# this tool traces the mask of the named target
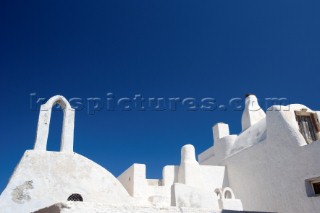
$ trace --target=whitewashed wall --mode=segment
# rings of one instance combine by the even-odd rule
[[[240,134],[235,141],[233,146],[229,147],[228,150],[222,150],[223,154],[220,153],[219,144],[224,141],[215,141],[215,146],[199,155],[200,163],[208,165],[225,165],[227,169],[229,183],[237,198],[241,199],[245,210],[260,211],[283,212],[291,213],[294,212],[302,212],[315,213],[320,212],[320,197],[309,197],[307,193],[308,184],[305,180],[316,177],[320,177],[320,140],[308,145],[299,131],[299,128],[295,118],[294,110],[300,110],[307,107],[295,104],[285,108],[283,105],[280,112],[280,106],[275,106],[269,109],[265,118],[255,124]]]
[[[110,173],[102,167],[90,160],[76,153],[66,153],[30,150],[25,152],[19,164],[15,170],[7,186],[0,197],[0,206],[1,212],[15,213],[30,212],[38,209],[43,208],[58,202],[65,202],[70,195],[74,193],[81,194],[84,201],[91,202],[101,202],[113,204],[121,204],[132,203],[132,199],[118,180]]]

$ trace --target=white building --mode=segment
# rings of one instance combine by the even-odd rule
[[[319,134],[320,128],[318,119],[320,112],[311,110],[304,105],[294,104],[287,106],[273,106],[267,110],[266,115],[258,106],[257,98],[253,95],[246,97],[246,106],[242,118],[242,124],[243,132],[238,135],[229,135],[229,129],[227,124],[218,123],[213,127],[214,135],[214,146],[199,155],[199,161],[201,165],[215,165],[226,166],[227,170],[229,186],[233,189],[234,193],[241,200],[245,210],[285,212],[304,212],[313,213],[320,212],[320,140]]]
[[[34,149],[26,151],[14,172],[7,186],[0,196],[0,206],[1,212],[29,212],[39,210],[38,212],[140,212],[170,212],[211,213],[240,211],[277,212],[320,212],[320,144],[318,140],[320,136],[320,127],[318,119],[319,112],[313,111],[302,105],[290,105],[286,107],[274,106],[268,109],[266,113],[261,110],[254,95],[249,95],[246,99],[246,103],[242,118],[242,125],[243,131],[238,135],[230,135],[228,125],[223,123],[218,123],[213,127],[214,137],[214,146],[199,155],[199,161],[196,160],[195,150],[192,145],[186,145],[181,148],[181,164],[164,166],[162,179],[146,179],[146,166],[142,164],[134,164],[116,178],[105,169],[85,157],[73,152],[74,111],[66,99],[61,96],[54,96],[45,104],[41,106]],[[46,151],[46,146],[50,122],[51,110],[55,104],[61,105],[64,115],[60,152],[52,152]]]

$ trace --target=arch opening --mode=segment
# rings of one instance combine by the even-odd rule
[[[70,195],[67,200],[67,201],[82,202],[83,202],[83,199],[81,195],[76,193],[71,195]]]
[[[60,152],[73,152],[74,117],[75,111],[71,107],[69,103],[63,96],[58,95],[49,99],[45,104],[41,105],[41,107],[39,115],[38,124],[35,143],[34,150],[47,150],[47,145],[49,133],[50,122],[52,111],[54,112],[56,111],[51,109],[56,105],[60,105],[63,112],[62,129],[61,134],[60,143],[54,143],[56,144],[60,144]]]
[[[225,193],[225,199],[232,199],[232,195],[230,191],[228,189]]]
[[[235,199],[234,193],[233,192],[231,188],[227,187],[223,189],[222,194],[222,199]]]
[[[51,115],[50,124],[48,133],[48,137],[46,146],[46,150],[49,151],[60,151],[61,144],[61,140],[63,125],[64,112],[60,109],[62,108],[60,107],[56,109],[58,110],[52,110]],[[59,104],[55,104],[52,108],[56,108],[57,105],[60,106]]]

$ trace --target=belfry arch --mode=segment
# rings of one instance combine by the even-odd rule
[[[62,152],[73,152],[74,127],[74,120],[75,112],[69,103],[64,97],[60,95],[56,95],[48,100],[45,104],[41,105],[39,116],[36,136],[34,150],[46,150],[47,146],[47,142],[49,133],[49,129],[52,111],[53,106],[59,104],[63,111],[63,121],[61,137],[60,150]]]

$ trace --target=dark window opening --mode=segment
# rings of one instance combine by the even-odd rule
[[[320,195],[320,182],[316,182],[312,183],[312,185],[315,195]]]
[[[317,114],[315,113],[307,112],[306,109],[302,109],[301,111],[295,111],[296,119],[298,123],[299,127],[299,130],[305,139],[308,144],[312,143],[314,141],[318,140],[319,138],[320,125],[318,119]]]
[[[78,201],[82,202],[83,200],[82,196],[79,194],[73,194],[69,196],[67,200],[68,201]]]

